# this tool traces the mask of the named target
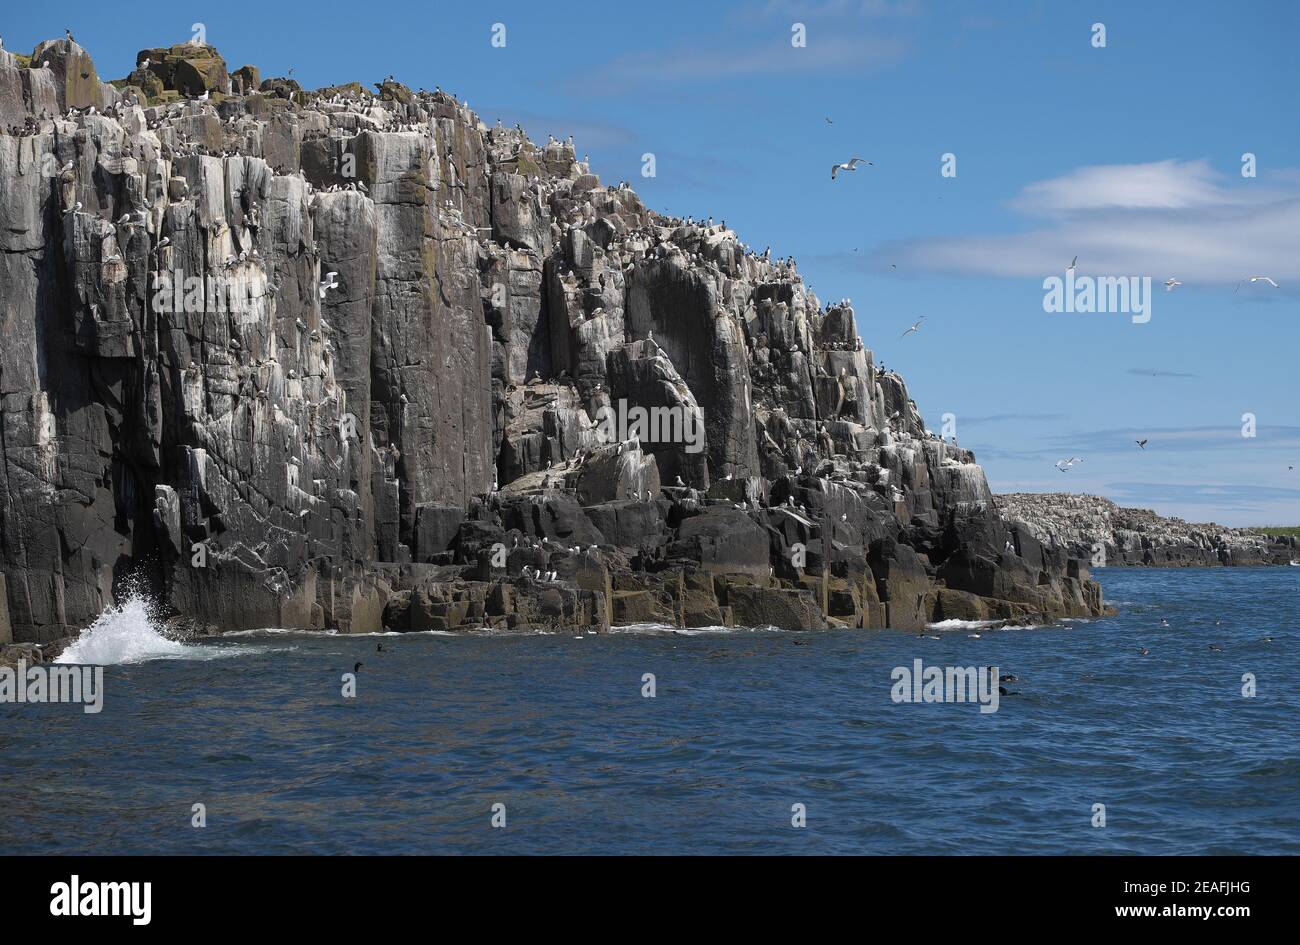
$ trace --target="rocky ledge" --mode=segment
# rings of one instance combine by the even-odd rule
[[[1177,518],[1161,517],[1151,510],[1121,507],[1109,500],[1096,496],[1055,493],[1051,494],[1008,494],[995,496],[996,505],[1004,516],[1023,522],[1038,541],[1067,555],[1088,559],[1095,566],[1141,566],[1174,567],[1185,566],[1284,565],[1298,558],[1296,537],[1264,534],[1212,524],[1192,524]]]
[[[900,375],[878,368],[846,301],[823,306],[790,261],[751,251],[723,222],[665,217],[647,208],[628,184],[603,185],[568,141],[531,142],[520,128],[490,127],[455,97],[386,82],[309,91],[246,66],[231,73],[211,46],[142,49],[140,70],[115,83],[100,82],[89,54],[72,41],[43,42],[29,58],[0,53],[0,312],[0,384],[3,587],[0,643],[52,641],[85,626],[133,582],[144,585],[174,621],[208,629],[600,630],[619,624],[917,627],[944,618],[1029,620],[1102,613],[1101,591],[1082,563],[1000,516],[975,456],[929,433]]]

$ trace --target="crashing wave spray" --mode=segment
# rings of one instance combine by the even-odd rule
[[[150,601],[140,592],[132,592],[121,605],[108,608],[56,659],[58,663],[109,665],[138,662],[162,658],[184,658],[195,655],[191,651],[195,649],[165,637],[160,630],[161,625],[152,612]]]

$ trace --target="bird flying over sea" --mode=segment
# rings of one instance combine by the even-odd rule
[[[1182,285],[1182,283],[1174,278],[1170,277],[1164,284],[1167,291],[1171,291],[1178,286]]]
[[[1149,438],[1144,438],[1139,440],[1135,440],[1135,442],[1140,448],[1144,450]]]
[[[1076,269],[1078,257],[1076,254],[1073,259],[1071,263],[1067,268],[1067,271],[1072,271]]]
[[[832,165],[831,177],[833,181],[836,178],[837,172],[841,170],[855,171],[859,164],[865,164],[869,166],[874,166],[872,162],[868,161],[859,157],[853,157],[847,162]]]
[[[911,333],[918,332],[922,322],[925,320],[926,316],[921,316],[915,323],[900,336],[900,340]]]
[[[1063,473],[1067,471],[1071,467],[1076,464],[1082,462],[1082,458],[1072,457],[1070,459],[1059,461],[1055,464],[1056,468]]]
[[[1234,289],[1234,295],[1240,288],[1240,287],[1248,282],[1253,284],[1258,281],[1265,281],[1275,288],[1280,288],[1278,284],[1271,278],[1265,275],[1256,275],[1240,281]]]

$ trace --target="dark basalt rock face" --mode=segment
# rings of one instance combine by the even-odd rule
[[[847,305],[822,306],[792,265],[752,253],[724,226],[666,218],[648,209],[628,186],[604,187],[566,143],[533,144],[519,129],[490,128],[451,97],[384,83],[376,95],[354,84],[313,93],[245,66],[231,75],[213,49],[144,49],[151,64],[114,86],[99,82],[85,50],[57,40],[38,47],[35,68],[0,50],[0,474],[4,644],[54,640],[88,624],[130,582],[144,583],[177,621],[228,630],[276,626],[348,630],[606,629],[612,624],[916,627],[943,617],[1027,619],[1102,612],[1101,591],[1081,565],[1000,518],[975,457],[928,434],[900,376],[877,369]],[[634,408],[675,423],[637,427]]]

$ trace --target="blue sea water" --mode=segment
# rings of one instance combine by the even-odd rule
[[[1096,573],[1119,616],[1031,629],[940,630],[927,636],[897,631],[617,632],[608,636],[341,636],[275,632],[223,637],[181,647],[154,640],[131,612],[110,619],[81,656],[107,661],[105,708],[96,716],[69,705],[0,705],[0,853],[262,854],[489,853],[1251,854],[1300,852],[1300,631],[1300,568],[1105,570]],[[993,665],[1018,677],[995,713],[981,714],[975,704],[894,704],[890,671],[918,659],[940,666]],[[361,660],[356,699],[341,697],[341,676]],[[206,805],[206,827],[190,826],[195,803]],[[791,826],[794,804],[806,805],[806,828]],[[1245,673],[1256,674],[1257,696],[1242,696]],[[491,826],[494,804],[505,804],[505,827]],[[645,673],[655,675],[656,697],[642,696]],[[1106,826],[1092,826],[1098,803],[1106,805]]]

